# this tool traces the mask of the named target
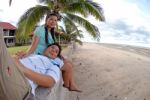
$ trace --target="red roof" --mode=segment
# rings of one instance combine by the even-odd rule
[[[0,22],[0,27],[4,29],[7,29],[16,30],[16,27],[9,23],[5,22]]]

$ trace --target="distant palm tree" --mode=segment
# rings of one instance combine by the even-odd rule
[[[79,43],[81,45],[82,45],[82,41],[79,39],[83,38],[83,36],[82,31],[75,28],[73,26],[66,23],[64,23],[68,25],[65,25],[65,28],[60,26],[59,32],[60,30],[62,33],[60,36],[61,39],[59,40],[66,43],[71,43],[73,41]]]
[[[95,17],[98,21],[105,21],[102,8],[96,3],[91,0],[40,0],[40,3],[42,3],[42,5],[38,5],[27,10],[21,17],[18,23],[18,32],[21,33],[25,34],[30,33],[35,26],[42,20],[49,11],[53,11],[54,12],[59,13],[62,19],[61,21],[64,22],[66,21],[70,23],[70,25],[71,25],[77,28],[77,25],[79,25],[86,29],[89,34],[96,39],[100,39],[100,33],[97,27],[91,23],[93,21],[89,21],[84,17],[88,17],[86,16],[91,15]]]

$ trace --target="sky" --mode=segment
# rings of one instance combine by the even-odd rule
[[[101,33],[101,42],[110,42],[128,44],[133,44],[138,45],[149,46],[150,42],[150,8],[149,3],[150,5],[150,0],[110,0],[95,0],[95,1],[100,3],[104,11],[104,15],[106,19],[106,22],[104,23],[97,23],[97,27],[98,26]]]
[[[24,14],[25,11],[31,7],[32,7],[38,4],[39,3],[35,0],[12,0],[12,3],[10,7],[9,4],[9,0],[0,0],[0,21],[6,22],[10,22],[12,24],[16,26],[17,23],[21,15]]]
[[[104,22],[98,22],[94,17],[90,17],[88,18],[90,22],[91,22],[98,27],[101,34],[101,37],[100,42],[109,43],[116,43],[129,44],[145,46],[149,46],[150,42],[150,8],[149,3],[150,5],[150,0],[92,0],[100,4],[101,7],[103,8],[104,14],[106,21]],[[13,0],[11,7],[9,7],[9,0],[0,0],[0,21],[10,22],[11,23],[15,26],[18,21],[19,17],[29,8],[39,3],[35,0]],[[85,32],[83,41],[96,42]]]

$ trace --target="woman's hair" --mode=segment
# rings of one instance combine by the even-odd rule
[[[60,45],[56,42],[55,43],[49,44],[47,48],[53,45],[56,45],[59,49],[59,51],[57,57],[62,58],[61,53],[62,50]]]
[[[45,27],[45,43],[48,44],[49,44],[48,41],[48,29],[49,28]],[[50,32],[53,40],[55,43],[55,35],[54,28],[51,28]]]
[[[50,16],[55,16],[59,19],[58,20],[60,19],[60,15],[58,13],[52,12],[48,12],[46,18],[46,22],[47,20]],[[48,29],[46,25],[45,26],[45,40],[46,44],[50,44],[48,42]],[[50,30],[53,41],[55,42],[55,35],[54,28],[50,28],[52,29]]]
[[[45,22],[46,20],[47,22],[47,19],[51,16],[56,16],[59,21],[61,18],[60,14],[56,12],[48,12],[46,16]]]

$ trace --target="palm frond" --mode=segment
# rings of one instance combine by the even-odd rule
[[[36,0],[40,3],[45,3],[45,4],[55,1],[53,0]]]
[[[9,6],[11,6],[12,2],[12,0],[9,0]]]
[[[91,24],[90,22],[83,18],[76,15],[75,15],[68,13],[67,12],[67,16],[71,19],[73,20],[71,21],[73,21],[84,27],[90,35],[94,37],[95,39],[99,40],[100,38],[100,33],[98,29],[95,25]]]
[[[101,21],[105,21],[105,19],[103,15],[104,15],[103,12],[103,10],[100,5],[95,2],[94,2],[90,0],[75,0],[75,1],[71,3],[66,6],[63,7],[63,11],[66,11],[63,13],[68,12],[73,13],[77,13],[83,15],[85,17],[89,16],[87,15],[91,15],[95,17],[97,17],[95,18]]]
[[[46,0],[36,0],[40,3],[42,3],[48,1]]]
[[[73,13],[77,13],[83,15],[85,17],[87,17],[88,14],[87,11],[84,10],[83,7],[84,6],[82,2],[74,2],[76,3],[72,3],[68,6],[63,7],[64,14],[66,12],[70,13],[68,12]]]
[[[58,26],[58,28],[61,32],[65,33],[65,31],[63,27],[62,26]]]
[[[95,2],[94,2],[91,0],[86,0],[84,4],[85,4],[83,9],[84,9],[91,15],[97,17],[95,18],[101,21],[105,21],[105,19],[104,15],[103,10],[100,5]]]
[[[75,43],[76,42],[81,45],[83,45],[83,42],[81,40],[77,39],[75,39]]]
[[[69,17],[65,16],[63,18],[65,26],[66,26],[67,22],[70,26],[71,24],[71,28],[72,27],[78,32],[76,33],[80,33],[80,32],[74,22],[72,22],[72,21]]]
[[[49,10],[50,9],[46,6],[37,5],[36,7],[33,7],[28,10],[27,11],[24,15],[22,15],[18,23],[18,32],[22,33],[23,34],[27,34],[33,31],[34,27],[36,26],[39,21],[40,23],[41,18],[42,20],[44,16]]]

